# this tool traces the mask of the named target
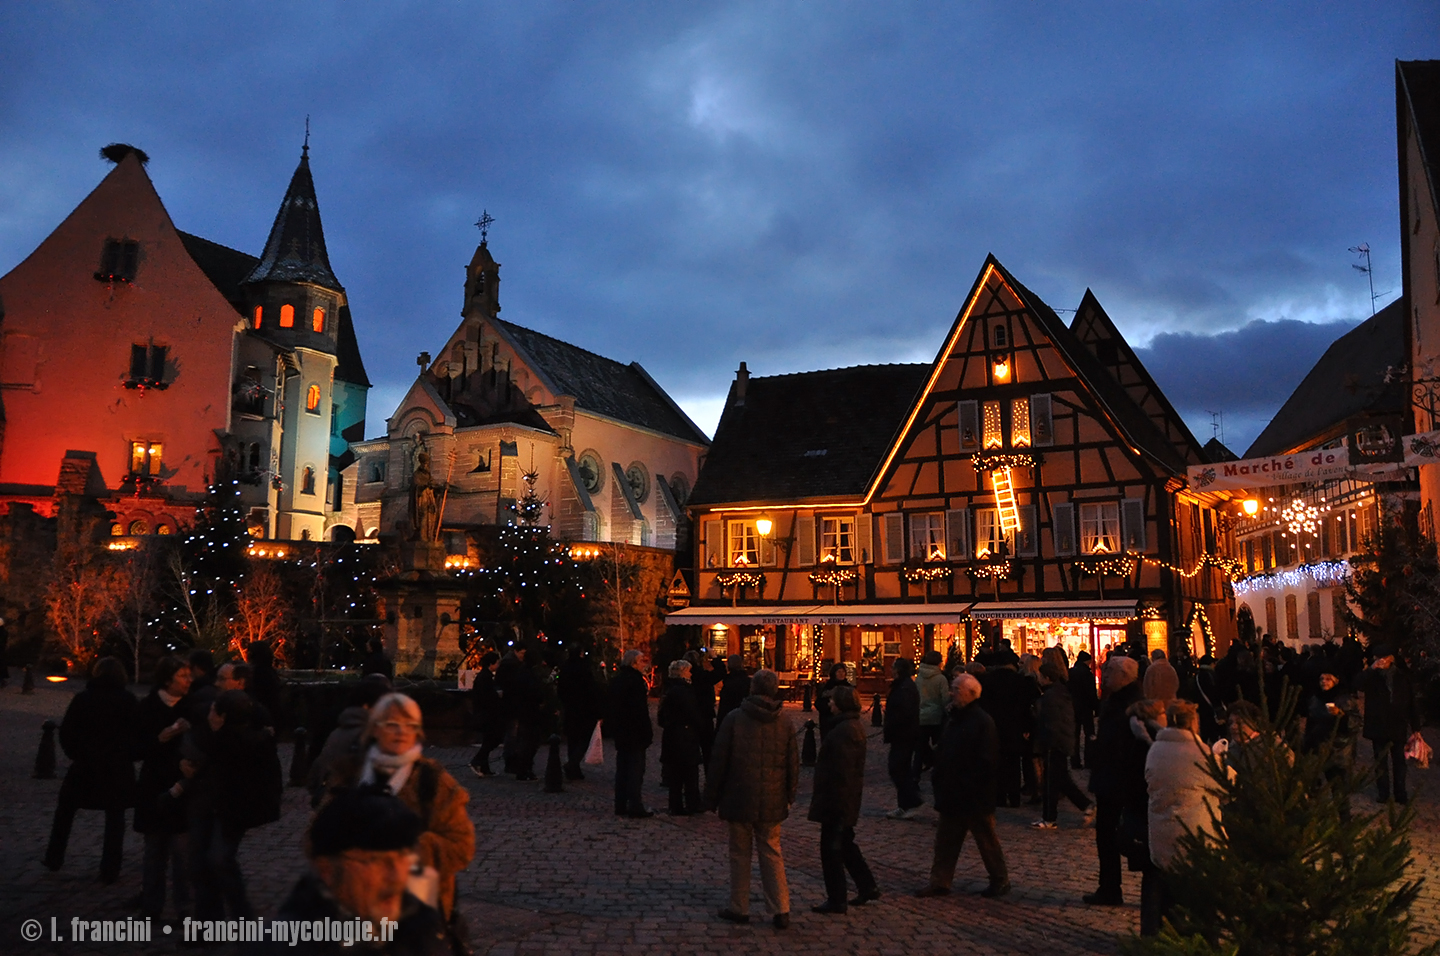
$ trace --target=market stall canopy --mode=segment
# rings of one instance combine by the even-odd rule
[[[986,620],[1008,619],[1063,620],[1122,620],[1136,617],[1137,601],[1125,600],[1015,602],[986,602],[973,604],[968,613],[972,618]]]
[[[825,605],[726,607],[688,607],[665,616],[667,625],[724,625],[827,624],[862,625],[954,623],[963,620],[975,602],[904,605]],[[1122,604],[1126,602],[1100,602],[1106,604]],[[1135,605],[1133,601],[1128,604],[1132,612]]]

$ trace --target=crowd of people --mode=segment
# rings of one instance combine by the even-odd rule
[[[916,663],[897,658],[883,709],[882,741],[897,802],[890,820],[913,819],[928,797],[938,815],[928,880],[913,893],[920,898],[951,894],[963,842],[972,835],[988,878],[980,895],[999,898],[1013,889],[995,821],[997,807],[1038,806],[1035,831],[1057,830],[1061,796],[1095,829],[1097,886],[1083,901],[1096,906],[1121,906],[1123,868],[1141,872],[1141,932],[1156,933],[1173,897],[1165,875],[1184,831],[1204,833],[1220,795],[1210,760],[1243,774],[1245,747],[1290,692],[1306,722],[1302,747],[1327,752],[1326,776],[1348,775],[1359,736],[1372,741],[1380,800],[1406,801],[1404,746],[1420,724],[1409,676],[1390,646],[1349,641],[1295,652],[1263,637],[1234,643],[1224,658],[1172,663],[1132,645],[1106,649],[1099,667],[1083,652],[1072,662],[1060,646],[1018,656],[1006,641],[995,641],[969,662],[931,650]],[[785,709],[777,673],[690,650],[652,678],[650,656],[637,648],[625,652],[607,681],[577,649],[557,668],[532,666],[520,647],[485,655],[470,694],[480,743],[469,766],[476,777],[491,777],[493,751],[503,748],[505,773],[531,781],[541,734],[564,730],[567,778],[580,780],[602,729],[614,752],[614,813],[635,820],[656,815],[643,801],[647,755],[659,731],[659,765],[671,817],[716,811],[728,832],[730,898],[717,917],[749,924],[751,871],[757,859],[767,914],[776,930],[788,929],[792,910],[780,834],[800,792],[800,725]],[[72,762],[60,789],[45,866],[61,869],[74,815],[83,808],[105,811],[100,877],[110,883],[120,872],[126,808],[145,841],[140,914],[160,918],[168,901],[200,920],[253,917],[237,853],[246,832],[279,819],[282,783],[273,715],[278,712],[279,678],[263,646],[216,669],[207,651],[158,661],[149,695],[137,702],[121,661],[104,657],[65,715],[59,741]],[[311,867],[282,905],[278,918],[395,919],[411,952],[463,952],[469,934],[457,906],[457,876],[476,854],[468,791],[438,762],[425,756],[422,708],[379,667],[367,669],[308,771],[312,816],[305,840]],[[807,819],[817,824],[825,897],[810,910],[833,917],[880,899],[882,890],[857,841],[869,740],[858,690],[838,663],[814,697],[821,731]],[[1071,775],[1089,769],[1085,790]]]

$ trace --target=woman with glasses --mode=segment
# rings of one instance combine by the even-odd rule
[[[469,793],[437,762],[421,755],[423,744],[422,714],[419,705],[405,694],[392,693],[380,698],[372,707],[360,748],[332,771],[330,778],[336,788],[361,786],[390,792],[418,815],[424,828],[417,847],[420,865],[425,871],[419,882],[434,881],[434,897],[426,901],[437,907],[448,921],[454,906],[456,874],[467,866],[474,855],[475,831],[466,809]],[[412,887],[421,896],[427,888],[417,885]]]

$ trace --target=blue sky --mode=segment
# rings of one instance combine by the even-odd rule
[[[1088,285],[1145,357],[1203,441],[1212,410],[1225,413],[1227,443],[1242,451],[1332,339],[1370,313],[1368,288],[1347,248],[1371,244],[1382,306],[1399,292],[1393,60],[1440,57],[1440,5],[1428,3],[1265,5],[1230,3],[667,3],[115,4],[76,2],[0,6],[0,273],[16,265],[106,173],[99,146],[130,141],[151,154],[150,173],[179,228],[257,254],[296,161],[309,114],[312,162],[333,265],[348,292],[372,380],[369,434],[376,434],[415,374],[414,355],[441,345],[456,322],[481,209],[496,217],[490,246],[502,266],[502,316],[624,361],[639,360],[708,431],[739,360],[757,374],[932,357],[988,251],[1056,309],[1074,309]]]

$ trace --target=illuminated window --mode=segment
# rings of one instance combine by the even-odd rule
[[[1080,504],[1081,548],[1083,554],[1099,554],[1116,553],[1120,548],[1120,506],[1118,502]]]
[[[253,327],[256,329],[260,329],[262,325],[263,313],[263,306],[256,305],[254,309],[253,314]]]
[[[306,411],[315,414],[319,414],[319,410],[321,393],[318,384],[313,384],[308,387],[306,395]]]
[[[728,543],[727,550],[729,566],[757,566],[760,562],[759,548],[760,544],[760,537],[754,521],[730,521],[728,525]]]
[[[1002,447],[1004,442],[1003,436],[1001,402],[984,402],[982,411],[983,435],[982,439],[984,448],[989,449]]]
[[[876,629],[864,628],[860,631],[861,641],[861,650],[860,669],[862,673],[884,674],[884,631]]]
[[[301,494],[312,495],[316,494],[315,470],[311,467],[306,466],[302,474],[302,485]]]
[[[281,306],[279,326],[283,328],[291,328],[294,324],[294,306],[287,304]]]
[[[119,521],[111,524],[111,536],[122,536],[124,533],[124,527]]]
[[[325,326],[325,310],[322,308],[314,308],[312,316],[312,328],[315,333],[323,333]]]
[[[946,559],[945,542],[944,514],[939,512],[933,513],[917,514],[910,515],[910,555],[913,559],[925,561],[942,561]]]
[[[137,519],[130,523],[128,529],[128,534],[133,535],[145,535],[149,533],[149,525],[144,519]]]
[[[136,441],[131,443],[131,458],[130,471],[132,475],[153,475],[158,476],[162,470],[162,455],[163,447],[161,443],[155,442]]]
[[[1004,538],[997,509],[983,508],[975,511],[976,527],[976,536],[975,541],[976,557],[981,560],[999,556],[1001,552],[1001,544]]]
[[[1011,443],[1013,447],[1030,447],[1032,443],[1031,432],[1030,409],[1028,398],[1017,398],[1012,401],[1011,430]]]
[[[163,524],[157,525],[156,532],[159,535],[169,535],[173,534],[173,528],[168,524]]]
[[[854,563],[854,537],[855,521],[853,517],[823,517],[821,524],[821,561],[833,560],[838,565],[849,565]]]

